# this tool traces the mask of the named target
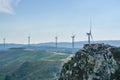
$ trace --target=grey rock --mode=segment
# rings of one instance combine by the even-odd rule
[[[118,80],[120,77],[120,75],[116,76],[116,74],[120,73],[119,61],[120,57],[120,48],[108,45],[109,44],[94,44],[88,45],[90,44],[85,44],[83,48],[76,53],[75,56],[71,58],[72,59],[68,61],[68,62],[64,64],[61,71],[60,76],[58,80]]]

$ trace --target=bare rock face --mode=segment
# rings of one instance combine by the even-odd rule
[[[92,44],[90,45],[86,44],[83,48],[76,53],[74,57],[70,58],[72,59],[68,61],[68,62],[64,64],[61,71],[60,76],[58,80],[120,80],[120,74],[119,76],[120,72],[119,61],[120,57],[115,55],[120,55],[120,50],[119,50],[120,48],[115,47],[105,44]]]

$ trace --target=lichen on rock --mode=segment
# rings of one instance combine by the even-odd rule
[[[105,44],[92,44],[90,45],[86,44],[83,48],[76,53],[74,57],[70,58],[72,59],[68,61],[68,62],[64,64],[61,71],[60,76],[58,80],[114,80],[112,79],[118,80],[113,77],[114,73],[115,74],[119,67],[117,66],[119,65],[117,61],[115,59],[113,49],[116,49],[117,47],[112,46]]]

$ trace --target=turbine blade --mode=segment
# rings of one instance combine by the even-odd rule
[[[90,17],[90,32],[91,34],[92,25],[92,21]]]

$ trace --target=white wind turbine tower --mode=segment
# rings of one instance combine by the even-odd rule
[[[55,45],[57,49],[58,46],[58,37],[56,35],[55,40]]]
[[[88,38],[88,43],[90,46],[91,42],[91,38],[93,42],[92,30],[91,32],[92,24],[91,18],[90,20],[90,30],[87,34]]]
[[[31,39],[30,41],[31,37],[29,35],[28,37],[28,47],[30,47],[30,43]]]
[[[6,42],[6,38],[3,38],[3,43],[5,49]]]
[[[72,37],[71,35],[72,41],[72,47],[74,50],[74,47],[75,35],[73,35]]]

